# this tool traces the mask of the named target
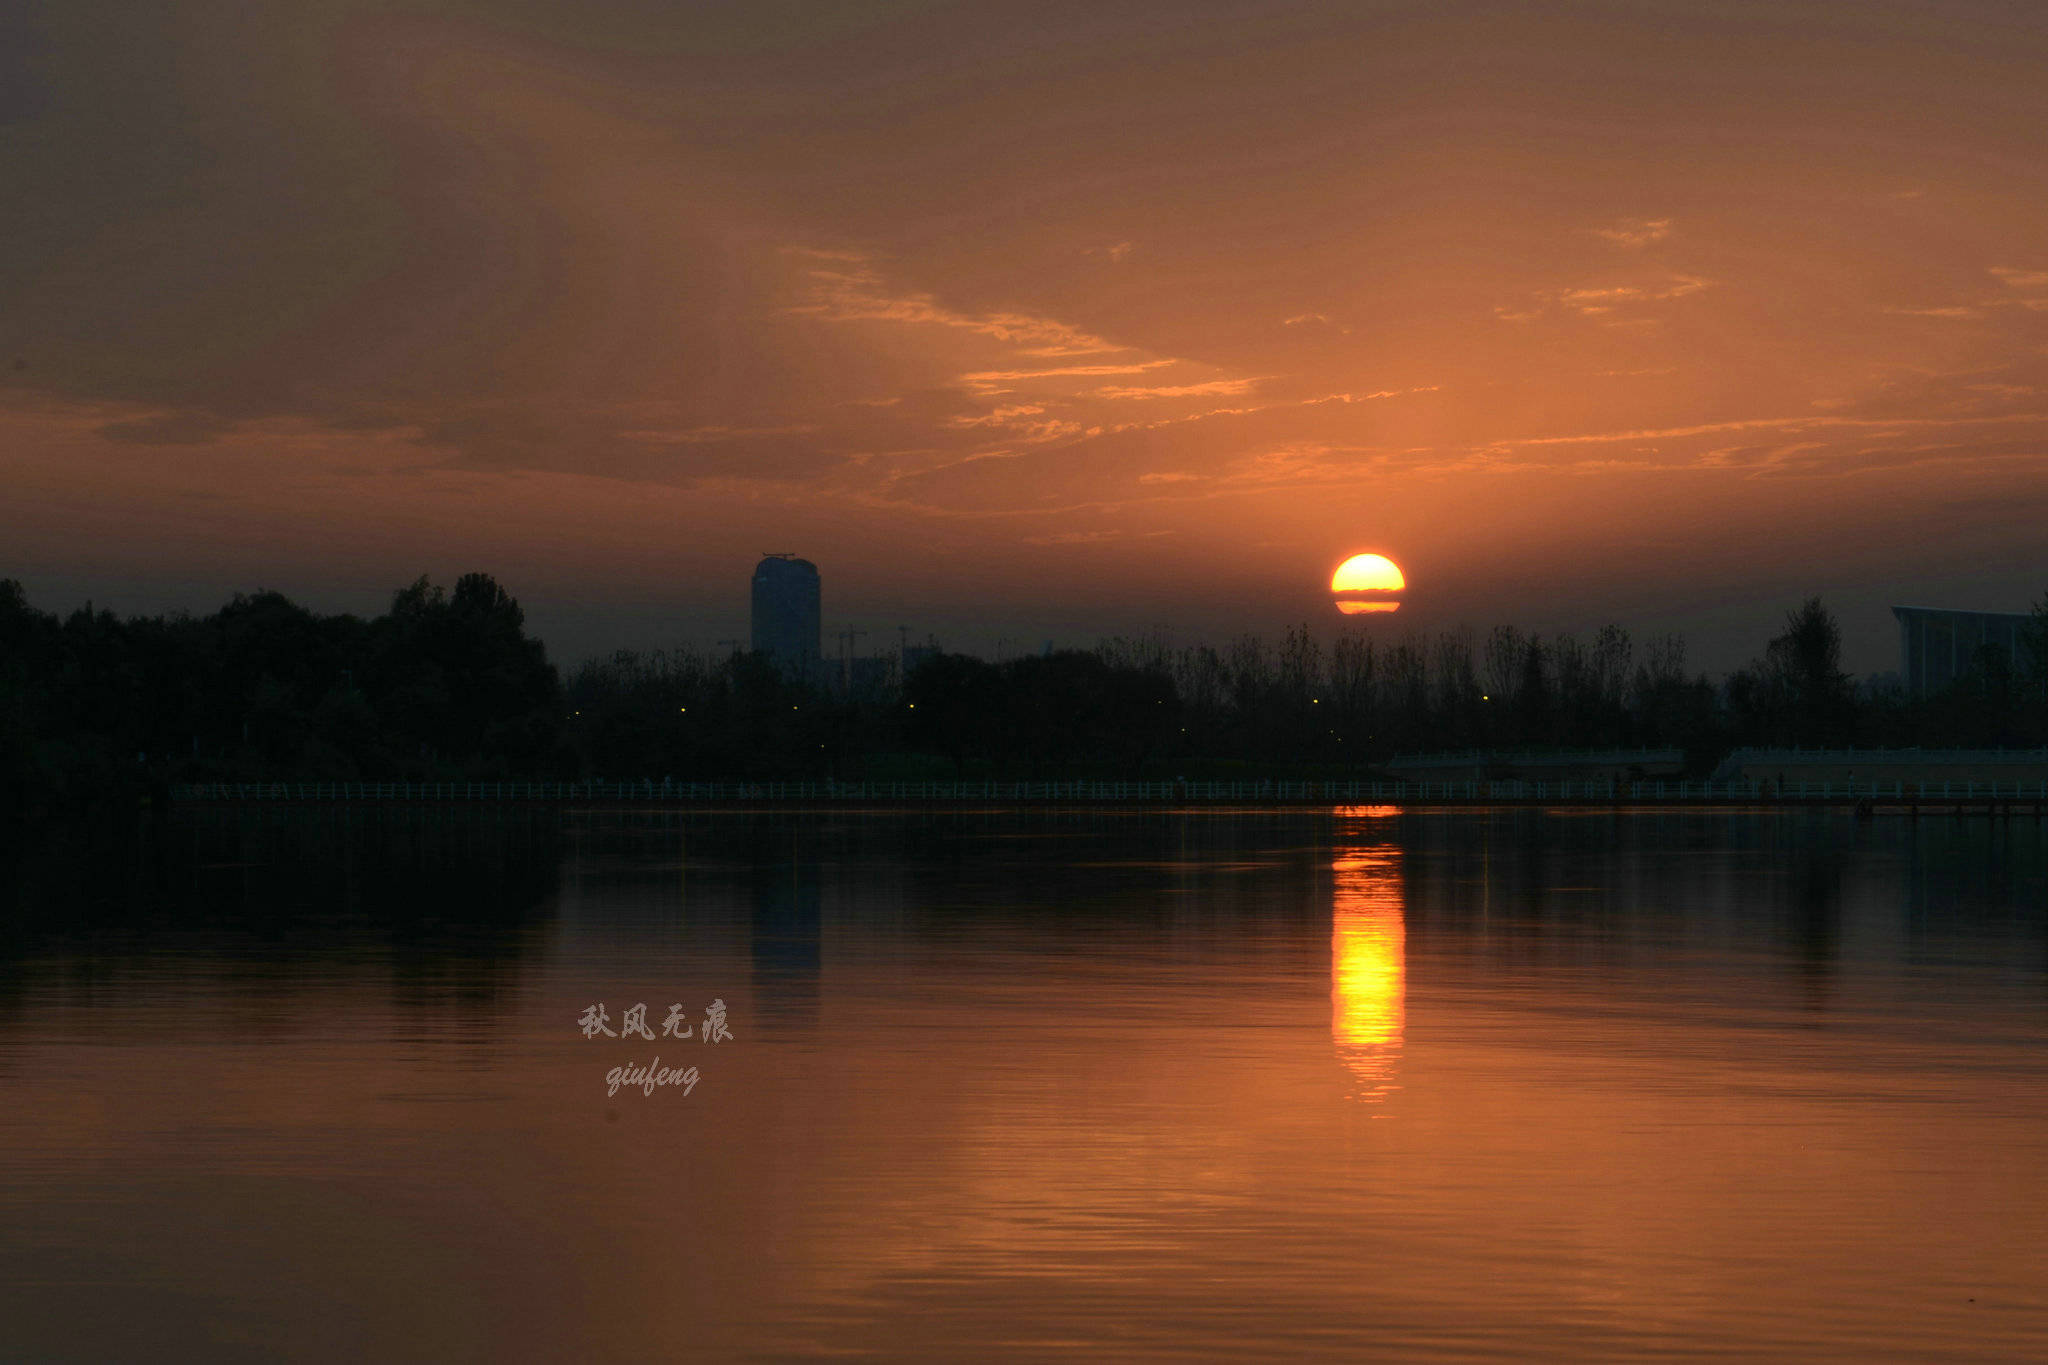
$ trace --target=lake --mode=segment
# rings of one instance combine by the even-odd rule
[[[134,830],[51,830],[0,869],[0,1359],[43,1361],[820,1359],[1415,1360],[2036,1360],[2048,1358],[2048,833],[2030,819],[1856,820],[1820,812],[1248,811],[622,812],[343,806],[189,810]]]

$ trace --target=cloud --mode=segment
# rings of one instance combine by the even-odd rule
[[[1639,249],[1647,245],[1664,240],[1671,234],[1673,219],[1650,219],[1632,218],[1622,220],[1613,227],[1588,229],[1592,234],[1620,246],[1631,249]]]
[[[1039,545],[1076,545],[1099,544],[1128,539],[1154,539],[1174,534],[1169,530],[1157,530],[1146,532],[1132,532],[1119,529],[1100,528],[1096,529],[1061,532],[1019,538],[1026,544]]]
[[[622,430],[617,433],[619,439],[644,444],[698,445],[791,435],[815,433],[821,429],[815,423],[755,427],[724,425],[701,426],[675,431],[654,429]]]
[[[1533,306],[1496,305],[1494,315],[1502,321],[1521,323],[1538,319],[1555,307],[1561,307],[1586,318],[1606,318],[1621,309],[1637,309],[1651,304],[1672,301],[1695,295],[1713,287],[1714,281],[1693,275],[1672,274],[1653,284],[1587,286],[1563,290],[1542,290],[1533,295]],[[1638,326],[1647,325],[1646,320],[1637,319],[1621,325]]]
[[[1099,388],[1094,391],[1096,396],[1113,400],[1171,398],[1198,396],[1233,396],[1243,394],[1261,380],[1257,378],[1216,380],[1186,385],[1151,387],[1124,387],[1114,386]]]
[[[985,414],[957,416],[948,420],[947,425],[955,429],[998,428],[1013,438],[1032,443],[1041,443],[1065,439],[1084,432],[1083,423],[1062,418],[1043,416],[1046,410],[1042,405],[1020,404],[999,407]]]
[[[1312,325],[1331,328],[1341,335],[1350,336],[1354,329],[1349,325],[1338,323],[1322,312],[1308,312],[1294,315],[1283,319],[1281,325],[1288,328],[1308,326]]]
[[[1246,418],[1261,414],[1306,410],[1326,405],[1347,405],[1440,391],[1441,384],[1407,388],[1379,390],[1360,394],[1347,392],[1216,408],[1141,421],[1110,423],[1091,430],[1088,434],[1150,431],[1170,427],[1184,427],[1225,418]],[[1147,390],[1134,390],[1139,393],[1151,393]]]
[[[1886,307],[1883,311],[1891,314],[1954,320],[1976,319],[1982,316],[1981,310],[1964,304],[1923,308]]]
[[[1350,404],[1424,393],[1441,391],[1442,385],[1428,385],[1399,389],[1383,389],[1360,394],[1346,392],[1331,394],[1300,400],[1300,406],[1312,406],[1331,403]]]
[[[1165,358],[1119,365],[1066,366],[1037,369],[976,371],[959,376],[959,382],[968,388],[988,393],[1008,392],[1001,386],[1012,383],[1076,377],[1094,377],[1143,373],[1181,363],[1176,359]]]
[[[1017,404],[998,407],[987,413],[956,416],[948,420],[948,425],[957,428],[966,428],[1009,425],[1021,417],[1035,416],[1046,411],[1042,404]]]
[[[969,332],[1007,343],[1037,346],[1039,355],[1077,355],[1111,353],[1131,349],[1051,318],[1013,311],[969,313],[947,308],[927,292],[895,292],[888,289],[880,273],[865,261],[826,256],[829,266],[807,270],[809,298],[785,311],[835,322],[873,321],[931,325]],[[790,248],[791,253],[814,258],[820,254],[805,248]]]
[[[1680,438],[1718,433],[1779,429],[1865,429],[1882,431],[1909,428],[1929,428],[2011,421],[2048,421],[2048,414],[2026,413],[1991,416],[1921,417],[1866,417],[1818,415],[1744,419],[1648,429],[1636,429],[1563,436],[1514,438],[1488,443],[1488,449],[1501,450],[1579,444],[1604,443]]]
[[[1605,314],[1617,306],[1674,300],[1702,292],[1711,286],[1711,281],[1688,275],[1672,275],[1663,285],[1645,286],[1614,286],[1566,290],[1554,296],[1563,305],[1587,316]]]
[[[1992,267],[1989,272],[2010,288],[2021,291],[2048,289],[2048,270],[2005,267]]]
[[[1104,258],[1114,263],[1120,263],[1129,257],[1134,249],[1134,244],[1126,240],[1107,245],[1086,248],[1084,254],[1091,256]]]
[[[1694,464],[1710,468],[1754,468],[1767,465],[1788,463],[1795,457],[1829,449],[1824,443],[1807,441],[1774,445],[1752,445],[1721,447],[1704,452],[1695,457]]]

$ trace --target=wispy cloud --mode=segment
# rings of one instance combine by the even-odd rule
[[[1632,218],[1623,220],[1610,227],[1588,229],[1592,234],[1622,247],[1636,249],[1664,240],[1671,234],[1674,220],[1669,218],[1655,219]]]
[[[1636,429],[1558,436],[1513,438],[1489,443],[1487,448],[1502,451],[1515,449],[1683,438],[1721,433],[1763,430],[1859,429],[1880,431],[1913,428],[1937,428],[2017,421],[2048,422],[2048,413],[2027,413],[1990,416],[1918,417],[1864,417],[1833,415],[1806,415],[1735,420],[1659,428]]]
[[[1686,298],[1713,287],[1714,282],[1697,275],[1672,274],[1650,283],[1589,286],[1536,292],[1528,305],[1496,305],[1494,315],[1502,321],[1520,323],[1535,321],[1558,307],[1584,318],[1613,321],[1611,316],[1622,310],[1640,310],[1646,306]],[[1644,320],[1637,318],[1624,325],[1644,325]]]
[[[1796,457],[1830,449],[1825,443],[1809,441],[1771,444],[1718,447],[1695,455],[1693,463],[1704,468],[1754,468],[1767,465],[1788,463]]]
[[[955,416],[946,425],[959,430],[994,428],[1005,432],[1008,438],[1038,444],[1062,440],[1082,434],[1086,429],[1081,422],[1048,415],[1044,406],[1035,404],[1003,405],[985,414]]]
[[[1951,304],[1920,307],[1888,306],[1882,310],[1890,314],[1952,320],[1979,320],[2003,310],[2018,308],[2034,311],[2048,311],[2048,269],[1996,266],[1987,271],[2005,287],[2003,292]]]
[[[1151,387],[1111,386],[1099,388],[1094,391],[1097,397],[1115,400],[1173,398],[1203,396],[1232,396],[1244,394],[1261,380],[1257,378],[1215,380],[1193,384]]]
[[[785,311],[837,322],[876,321],[939,326],[973,333],[1007,343],[1038,347],[1031,355],[1074,355],[1113,353],[1130,349],[1052,318],[1019,312],[968,313],[943,306],[930,293],[891,291],[879,271],[862,259],[847,260],[842,254],[795,249],[798,254],[825,262],[806,272],[810,297]]]
[[[1261,414],[1301,409],[1333,404],[1348,405],[1441,391],[1440,384],[1407,388],[1379,390],[1366,393],[1336,393],[1303,398],[1218,407],[1200,411],[1138,421],[1109,423],[1093,430],[1115,433],[1190,426],[1218,419],[1246,418]]]
[[[1042,414],[1046,409],[1041,404],[1017,404],[1001,406],[982,414],[956,416],[948,420],[948,425],[957,428],[967,428],[1007,425],[1021,418]]]
[[[2026,269],[2010,267],[1992,267],[1989,272],[2007,286],[2017,291],[2031,291],[2048,289],[2048,269]]]
[[[618,431],[618,439],[645,444],[699,445],[818,432],[821,428],[814,424],[790,424],[775,426],[755,426],[711,425],[678,430],[641,429]]]
[[[1557,301],[1583,315],[1594,316],[1610,312],[1617,306],[1674,300],[1702,292],[1711,286],[1711,281],[1688,275],[1674,275],[1662,284],[1645,286],[1613,286],[1570,289],[1555,295]]]
[[[1019,538],[1026,544],[1045,546],[1054,545],[1088,545],[1135,539],[1156,539],[1174,534],[1169,530],[1156,530],[1145,532],[1135,532],[1110,528],[1068,531]]]
[[[1341,392],[1300,400],[1300,406],[1311,406],[1330,403],[1349,404],[1441,391],[1442,385],[1427,385],[1398,389],[1384,389],[1361,393]]]
[[[1890,314],[1953,320],[1967,320],[1982,317],[1980,309],[1965,305],[1951,305],[1920,308],[1888,307],[1882,310]]]
[[[1134,244],[1130,241],[1126,240],[1111,244],[1086,248],[1084,254],[1106,259],[1113,263],[1120,263],[1128,258],[1134,251]]]
[[[1143,373],[1179,364],[1177,359],[1163,358],[1147,361],[1122,364],[1063,366],[1034,369],[996,370],[971,372],[959,376],[958,382],[966,388],[989,394],[1008,392],[1010,384],[1082,377],[1101,377]]]
[[[1345,336],[1352,335],[1354,329],[1350,325],[1338,322],[1322,312],[1305,312],[1282,319],[1281,326],[1288,328],[1326,328]]]

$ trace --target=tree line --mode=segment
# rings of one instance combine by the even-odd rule
[[[374,619],[315,613],[272,591],[236,596],[214,614],[126,618],[87,605],[62,618],[31,608],[18,582],[0,579],[0,809],[67,808],[161,792],[174,780],[388,779],[573,773],[577,759],[564,745],[560,681],[540,642],[527,637],[518,603],[487,574],[470,574],[447,593],[424,578],[395,593],[388,612]]]
[[[1517,630],[1345,634],[1326,644],[1304,624],[1271,641],[1251,634],[1219,647],[1129,638],[999,662],[936,652],[882,686],[847,691],[786,673],[762,654],[625,650],[560,673],[526,629],[519,603],[487,574],[467,574],[446,592],[424,578],[394,593],[388,611],[372,619],[315,613],[274,591],[237,596],[210,616],[120,617],[88,606],[61,618],[30,607],[18,583],[0,579],[0,810],[60,807],[164,793],[177,781],[808,778],[1364,776],[1398,753],[1461,749],[1677,747],[1700,772],[1735,745],[1984,747],[2048,744],[2048,596],[2037,606],[2017,659],[1988,648],[1943,692],[1911,697],[1893,681],[1853,678],[1840,667],[1840,626],[1817,598],[1795,609],[1753,662],[1718,681],[1688,668],[1683,639],[1663,634],[1638,645],[1619,625],[1582,638]]]

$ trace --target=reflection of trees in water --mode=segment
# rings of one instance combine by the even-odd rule
[[[171,889],[174,909],[230,920],[247,929],[317,943],[326,926],[368,926],[384,931],[398,941],[432,937],[443,926],[460,926],[469,940],[487,944],[494,930],[527,924],[556,891],[562,854],[558,818],[550,811],[521,807],[392,806],[232,812],[193,824],[189,856],[180,870],[188,880]]]
[[[1397,1088],[1405,1015],[1405,928],[1400,851],[1392,845],[1341,850],[1333,863],[1332,914],[1332,1033],[1337,1059],[1353,1077],[1353,1098],[1375,1103]]]
[[[395,1006],[409,1012],[499,1018],[510,1006],[511,987],[536,922],[549,913],[558,885],[562,841],[555,812],[521,807],[364,807],[324,806],[198,810],[171,817],[50,825],[39,843],[0,862],[0,908],[9,911],[7,952],[63,960],[65,978],[85,991],[118,984],[137,987],[198,969],[262,1010],[284,1009],[295,990],[365,978],[387,979]]]
[[[577,914],[582,928],[628,939],[643,933],[669,933],[676,925],[677,896],[688,906],[687,925],[699,950],[738,948],[727,936],[739,935],[750,967],[753,1016],[809,1027],[817,1019],[822,959],[822,919],[828,884],[836,912],[861,919],[858,938],[871,938],[901,917],[876,914],[877,888],[889,883],[905,837],[924,819],[919,815],[880,817],[828,810],[718,810],[636,809],[569,814],[572,878],[583,890]]]
[[[1788,875],[1791,900],[1788,916],[1795,962],[1804,982],[1807,1009],[1826,1010],[1830,999],[1830,975],[1839,955],[1843,909],[1843,851],[1831,844],[1805,845],[1793,851]]]

